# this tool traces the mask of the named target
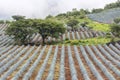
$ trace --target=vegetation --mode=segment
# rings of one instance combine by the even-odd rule
[[[56,38],[60,38],[58,37],[64,33],[66,29],[63,25],[62,23],[55,21],[49,20],[45,19],[47,20],[35,19],[24,19],[24,17],[22,16],[14,16],[13,18],[16,20],[12,22],[10,26],[10,27],[7,28],[6,33],[7,35],[12,36],[13,36],[14,41],[15,39],[16,44],[26,44],[30,43],[31,38],[33,34],[38,33],[41,35],[43,42],[43,46],[45,43],[45,39],[49,37]]]
[[[120,17],[119,13],[120,15],[120,8],[113,8],[115,9],[111,9],[105,10],[99,13],[90,14],[86,15],[91,19],[98,22],[110,24],[114,22],[114,18],[115,19]]]
[[[72,28],[72,31],[76,29],[78,26],[77,26],[79,23],[79,21],[74,19],[72,19],[68,21],[67,24],[69,26]]]
[[[101,80],[105,80],[106,78],[110,80],[118,80],[120,76],[120,72],[118,67],[120,67],[119,60],[120,62],[120,46],[119,42],[117,43],[115,42],[120,40],[120,29],[119,18],[114,20],[115,23],[110,25],[93,21],[86,17],[85,15],[89,13],[89,11],[83,9],[79,10],[74,9],[70,12],[60,14],[54,17],[55,16],[48,15],[45,20],[39,19],[25,19],[25,16],[16,16],[18,15],[13,16],[14,21],[10,22],[11,25],[8,28],[8,24],[0,24],[0,76],[0,80],[5,80],[9,79],[14,80],[56,80],[77,80],[82,79],[89,80],[93,79]],[[32,46],[28,45],[24,47],[24,44],[28,44],[31,40],[32,37],[34,41],[41,40],[43,41],[43,45],[46,44],[50,44],[41,47],[41,45],[37,46],[36,45]],[[71,32],[67,32],[65,27],[63,27],[67,25],[73,28],[74,29],[81,25],[79,32],[77,31]],[[51,39],[49,43],[45,43],[45,39],[46,41],[48,37],[50,37],[58,39],[61,35],[62,39],[53,41]],[[6,33],[14,39],[14,41],[11,39],[6,35],[4,35],[4,30],[6,30]],[[17,45],[18,44],[22,44],[22,46],[14,45],[16,46],[10,45],[15,41]],[[115,41],[114,45],[110,43]],[[115,34],[111,36],[111,32]],[[97,13],[95,9],[94,13]],[[40,34],[41,36],[37,35],[36,34]],[[88,28],[84,26],[88,26],[89,28]],[[66,31],[64,35],[62,34]],[[102,36],[103,37],[98,37],[98,36]],[[7,22],[5,23],[9,23],[9,21]],[[93,28],[90,30],[88,29]],[[35,35],[34,37],[33,34],[35,34]],[[88,75],[91,74],[92,72],[92,75]],[[100,74],[103,73],[102,75]]]
[[[4,20],[0,20],[0,24],[4,24]]]
[[[99,13],[103,11],[105,9],[99,8],[97,9],[92,9],[92,13]]]
[[[83,40],[71,40],[65,41],[65,44],[76,45],[93,45],[91,44],[95,45],[100,44],[104,44],[110,42],[112,40],[109,38],[105,38],[100,37],[96,38],[92,38]]]
[[[116,18],[115,20],[114,18],[114,22],[117,24],[119,24],[120,22],[120,18]]]
[[[108,4],[103,8],[106,9],[116,8],[120,7],[120,1],[118,0],[117,2]]]
[[[29,43],[31,37],[34,32],[33,28],[32,30],[33,24],[31,19],[22,19],[24,20],[13,21],[10,26],[11,27],[8,27],[6,31],[7,35],[11,36],[15,36],[12,38],[14,39],[16,44],[25,44]]]
[[[119,25],[120,21],[120,18],[116,18],[115,20],[114,18],[114,23],[110,25],[111,31],[114,35],[115,37],[119,37],[120,39],[120,23]]]
[[[35,22],[35,26],[38,31],[38,33],[42,36],[43,44],[44,46],[45,42],[45,39],[49,37],[55,38],[59,38],[59,36],[63,34],[65,32],[65,28],[62,23],[56,22],[58,21],[44,20],[37,20],[37,22]]]
[[[107,14],[104,13],[106,13],[105,11],[108,5],[107,4],[105,9],[98,8],[100,9],[93,9],[92,12],[91,12],[88,10],[86,10],[82,9],[78,10],[75,8],[71,11],[66,12],[68,13],[63,13],[59,14],[56,16],[48,15],[45,20],[37,19],[25,19],[25,16],[15,15],[11,17],[15,20],[11,23],[11,25],[6,31],[8,35],[13,36],[14,36],[15,40],[17,43],[21,43],[25,44],[29,43],[30,40],[32,35],[38,33],[41,35],[43,43],[43,45],[45,44],[45,40],[49,38],[48,37],[56,38],[56,39],[60,37],[65,31],[65,27],[64,26],[66,25],[72,28],[72,31],[77,29],[81,24],[82,27],[86,26],[90,28],[92,28],[92,30],[99,31],[107,32],[112,31],[115,35],[115,36],[119,36],[120,32],[119,25],[120,19],[118,18],[113,20],[115,21],[113,22],[117,23],[110,26],[110,24],[104,24],[107,23],[106,21],[112,20],[113,16],[108,17],[103,17],[109,14],[110,13],[111,15],[111,10],[107,10]],[[116,11],[118,10],[117,14],[115,15],[119,14],[119,9],[112,9],[112,11],[116,10]],[[97,15],[92,15],[90,13],[97,13]],[[118,0],[115,4],[119,3],[119,1]],[[6,21],[6,23],[9,23],[9,21]],[[104,22],[106,22],[105,23],[101,23]],[[100,20],[95,20],[98,19]],[[100,22],[95,22],[98,21]],[[109,5],[111,5],[110,3]],[[89,13],[90,15],[88,15]],[[110,31],[110,27],[111,29]]]
[[[102,37],[92,38],[86,39],[76,40],[78,39],[72,40],[67,40],[67,39],[63,41],[55,41],[48,44],[55,45],[57,44],[58,46],[58,44],[61,45],[65,44],[63,45],[91,45],[104,44],[118,41],[120,40],[120,38],[118,38],[114,37],[114,40],[111,36],[109,37]]]
[[[17,21],[18,20],[26,19],[25,18],[25,16],[17,15],[13,15],[12,18]]]

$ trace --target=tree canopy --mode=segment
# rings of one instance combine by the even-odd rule
[[[0,24],[4,24],[4,20],[0,20]]]
[[[12,18],[17,21],[18,20],[26,19],[25,18],[25,16],[17,15],[13,15]]]
[[[45,43],[45,39],[47,39],[49,37],[56,38],[60,38],[58,37],[64,33],[66,29],[63,25],[63,24],[59,22],[54,20],[53,18],[53,20],[49,19],[42,20],[40,19],[25,19],[21,17],[21,18],[14,21],[13,21],[7,29],[6,32],[7,35],[12,36],[15,41],[16,44],[26,44],[30,43],[31,38],[33,34],[38,33],[41,35],[43,42],[43,46]]]
[[[28,44],[32,35],[34,32],[33,28],[32,30],[33,25],[32,20],[28,19],[22,19],[24,20],[13,21],[9,27],[8,27],[6,31],[7,35],[12,36],[13,36],[13,40],[14,39],[16,44]]]
[[[79,23],[79,21],[75,19],[72,19],[68,21],[67,24],[69,26],[72,28],[72,32],[75,28],[76,30],[76,28]]]
[[[120,18],[116,18],[115,20],[114,18],[114,22],[117,24],[120,23]]]
[[[114,18],[114,22],[115,23],[111,24],[111,32],[113,32],[116,37],[120,37],[120,18],[116,18],[115,20]]]
[[[57,38],[62,34],[65,32],[65,28],[62,23],[56,21],[48,20],[37,20],[35,24],[35,26],[38,31],[38,32],[41,36],[43,41],[43,46],[45,43],[45,39],[49,37],[56,38]]]

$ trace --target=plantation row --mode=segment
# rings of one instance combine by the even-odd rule
[[[4,33],[4,30],[10,25],[8,24],[0,24],[0,35]]]
[[[60,37],[58,38],[60,39],[57,39],[58,40],[64,40],[69,39],[67,40],[72,40],[79,39],[77,40],[90,38],[96,37],[100,37],[101,36],[102,37],[106,35],[106,33],[102,32],[93,32],[87,31],[81,32],[75,31],[77,32],[67,32]],[[0,37],[0,43],[1,45],[0,46],[8,44],[6,45],[8,45],[13,43],[14,41],[12,38],[6,35],[2,34]],[[31,38],[31,42],[33,42],[37,43],[38,42],[42,42],[42,40],[41,35],[37,34],[34,34]],[[54,38],[48,37],[49,38],[45,40],[47,41],[45,42],[56,41],[56,38],[55,40]]]
[[[116,43],[115,45],[110,44],[108,47],[105,43],[105,45],[101,45],[93,46],[95,45],[89,46],[85,46],[85,47],[81,45],[79,46],[57,46],[59,45],[53,46],[46,46],[48,45],[42,46],[17,46],[19,45],[13,46],[6,46],[0,47],[0,80],[120,80],[120,44]]]
[[[77,39],[80,40],[80,39],[87,39],[87,38],[92,38],[93,37],[105,36],[107,34],[103,32],[94,32],[94,31],[81,31],[81,32],[77,31],[76,32],[66,32],[65,34],[62,35],[62,37],[59,38],[59,39],[64,40],[67,38],[67,39],[69,39],[69,40],[74,40],[74,39]],[[40,41],[41,40],[41,36],[39,34],[36,35],[35,34],[32,37],[33,40],[32,40],[33,43],[34,41]],[[51,41],[52,39],[51,37],[48,37],[48,41]],[[54,40],[54,39],[53,40]]]

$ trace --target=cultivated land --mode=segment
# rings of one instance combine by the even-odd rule
[[[105,10],[99,13],[90,14],[86,15],[91,19],[98,22],[104,23],[108,23],[109,24],[114,22],[114,18],[115,19],[120,17],[119,13],[120,15],[120,8],[115,8],[111,9]]]
[[[28,46],[21,45],[23,46],[13,45],[14,41],[9,37],[5,34],[4,30],[10,25],[8,24],[0,24],[0,80],[120,80],[120,43],[111,44],[109,45],[103,44],[99,44],[87,46],[79,45],[74,45],[70,46],[69,44],[54,45],[50,45],[40,46],[42,45],[37,46],[33,46],[27,45]],[[100,31],[95,31],[90,29],[86,27],[79,27],[79,29],[78,30],[73,32],[69,30],[59,39],[57,40],[64,40],[68,37],[68,40],[84,40],[97,37],[102,37],[106,36],[106,32]],[[41,39],[40,35],[36,34],[38,35],[33,35],[33,40],[32,38],[31,42],[39,42]],[[56,40],[55,39],[49,38],[46,41]],[[112,33],[109,34],[113,35]]]

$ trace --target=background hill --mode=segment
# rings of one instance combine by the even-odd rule
[[[91,19],[97,21],[97,22],[108,23],[113,23],[113,20],[116,18],[120,17],[120,8],[114,8],[112,9],[108,9],[103,11],[99,13],[88,14],[87,16]]]

